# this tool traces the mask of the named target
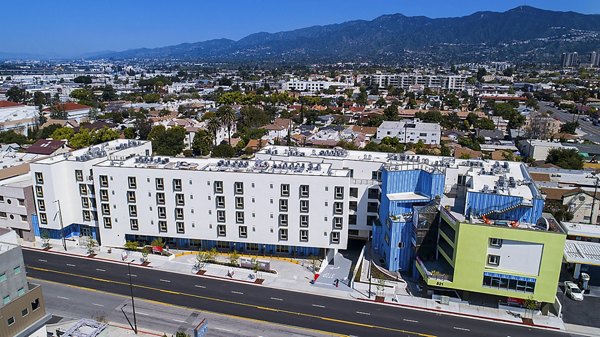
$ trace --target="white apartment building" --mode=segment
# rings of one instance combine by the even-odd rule
[[[39,113],[36,107],[5,101],[0,101],[0,131],[9,131],[11,130],[19,134],[27,135],[30,128],[36,125],[37,117]]]
[[[353,87],[353,83],[345,82],[323,81],[301,80],[295,79],[291,79],[291,80],[280,83],[281,89],[287,91],[313,92],[318,92],[323,90],[328,89],[333,86],[341,89],[345,89]]]
[[[404,121],[384,121],[377,129],[377,133],[376,138],[381,140],[386,137],[393,137],[398,138],[401,143],[415,143],[422,141],[426,144],[440,144],[441,128],[439,124],[433,123],[426,123],[415,121],[406,120]]]
[[[412,86],[419,85],[430,88],[437,88],[446,90],[459,91],[465,90],[467,82],[467,77],[463,75],[432,75],[410,74],[372,74],[367,79],[371,85],[376,85],[381,88],[386,88],[389,86],[393,86],[408,89]]]

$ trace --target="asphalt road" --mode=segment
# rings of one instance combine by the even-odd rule
[[[544,112],[547,111],[551,111],[551,116],[563,122],[571,122],[576,121],[578,116],[576,114],[572,114],[565,112],[563,112],[554,106],[553,103],[547,102],[539,102],[540,107],[540,111]],[[600,143],[600,126],[594,126],[591,122],[587,122],[582,119],[585,116],[579,115],[579,129],[580,129],[587,134],[582,138],[596,143]]]
[[[466,318],[363,302],[314,295],[240,283],[166,272],[131,265],[135,297],[143,298],[184,307],[270,322],[325,331],[345,335],[370,337],[407,336],[491,336],[513,337],[517,336],[540,337],[566,336],[565,333]],[[27,268],[28,276],[118,294],[129,295],[128,266],[85,258],[79,258],[25,249],[23,253]]]

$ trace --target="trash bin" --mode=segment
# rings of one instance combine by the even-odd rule
[[[580,276],[580,285],[582,290],[584,291],[588,290],[590,277],[588,273],[581,273]]]

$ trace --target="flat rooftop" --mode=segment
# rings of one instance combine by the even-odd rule
[[[576,236],[594,238],[600,238],[600,226],[596,225],[586,224],[567,222],[560,222],[561,226],[564,230],[569,236]]]
[[[148,156],[136,156],[123,161],[115,161],[107,160],[97,164],[96,166],[105,167],[141,168],[171,170],[222,172],[259,173],[275,174],[348,177],[350,171],[343,169],[332,169],[332,165],[327,163],[316,163],[299,160],[295,162],[272,160],[260,160],[262,159],[248,160],[220,159],[216,158],[203,159],[193,158],[178,158],[159,156],[152,157]]]
[[[564,250],[564,257],[567,262],[572,263],[579,263],[583,264],[590,265],[600,266],[600,243],[594,242],[581,241],[571,240],[566,240]]]
[[[56,155],[39,161],[36,163],[45,164],[51,164],[66,161],[77,161],[84,162],[95,159],[100,159],[104,158],[106,159],[111,155],[126,149],[140,146],[149,142],[150,141],[143,141],[122,139],[118,139],[112,141],[92,146],[67,153]]]

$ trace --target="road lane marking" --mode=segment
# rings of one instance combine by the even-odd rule
[[[453,327],[453,329],[464,331],[470,331],[470,329],[458,327]]]
[[[325,306],[316,304],[310,304],[314,307],[325,308]]]
[[[272,297],[269,299],[279,301],[283,301],[283,299],[279,298]]]
[[[151,315],[143,312],[139,312],[138,310],[137,314],[145,316],[149,316]]]
[[[106,272],[106,270],[97,268],[96,271],[105,272]]]
[[[38,259],[38,261],[43,262],[47,262],[47,260],[43,259]]]
[[[418,320],[404,319],[403,320],[403,321],[415,323],[419,323],[419,322]]]
[[[231,291],[231,293],[243,295],[245,293],[236,291]]]
[[[231,304],[255,309],[273,311],[294,316],[300,316],[348,325],[370,328],[423,337],[436,337],[436,335],[420,332],[406,330],[395,328],[374,325],[339,319],[321,316],[313,314],[305,313],[259,306],[252,304],[206,296],[195,294],[179,292],[177,295],[207,300],[217,302]],[[31,266],[28,266],[29,269],[40,271],[76,277],[84,279],[89,279],[101,282],[129,286],[129,282],[117,281],[97,278],[85,275]],[[161,292],[163,289],[137,284],[132,285],[137,288]],[[164,302],[156,301],[146,299],[144,301],[164,304],[174,307],[184,307]],[[70,286],[93,291],[100,291],[95,289],[80,286],[68,285]],[[226,315],[252,321],[253,319],[236,315]],[[119,294],[105,292],[114,295],[123,296]],[[257,322],[265,322],[260,320],[254,320]],[[336,334],[336,336],[346,336],[344,335]],[[296,327],[302,329],[308,329],[301,327]],[[46,281],[42,279],[40,281]],[[61,283],[61,285],[66,285]]]
[[[207,287],[200,285],[195,285],[195,287],[200,288],[206,289],[205,288]]]
[[[126,274],[129,276],[133,277],[137,277],[137,275],[135,274]]]
[[[357,314],[366,315],[370,315],[370,313],[358,311],[356,311]]]
[[[174,319],[172,320],[180,323],[184,323],[185,321],[184,320]]]
[[[92,303],[92,305],[100,307],[104,307],[104,305],[95,303]]]
[[[171,281],[170,280],[160,279],[158,279],[162,282],[170,283]]]
[[[231,330],[223,328],[213,327],[213,329],[227,332],[234,332]]]
[[[61,296],[57,296],[57,298],[64,299],[65,300],[69,300],[69,298]]]
[[[66,265],[71,267],[75,267],[76,265],[68,263]]]

